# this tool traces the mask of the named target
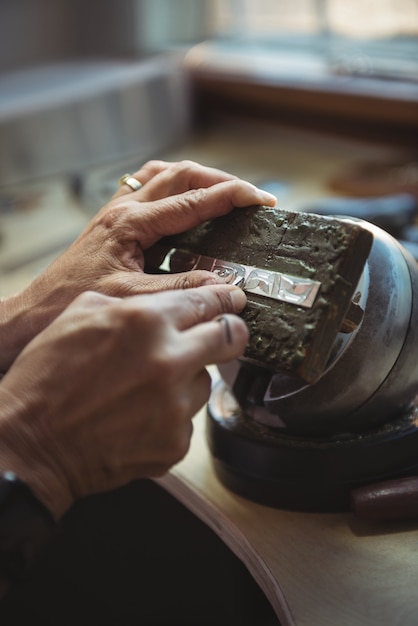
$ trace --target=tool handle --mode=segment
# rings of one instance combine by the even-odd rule
[[[407,520],[418,519],[418,476],[411,476],[402,478],[394,479],[360,487],[351,491],[351,505],[353,513],[358,517],[362,519],[375,520]]]

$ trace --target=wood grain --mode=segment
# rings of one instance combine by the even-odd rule
[[[269,600],[283,626],[415,626],[418,622],[418,595],[415,590],[418,573],[418,524],[373,524],[361,523],[349,514],[320,514],[298,513],[271,508],[257,504],[236,495],[225,488],[214,474],[205,438],[205,409],[194,418],[194,433],[190,450],[186,458],[158,482],[212,529],[244,563]]]

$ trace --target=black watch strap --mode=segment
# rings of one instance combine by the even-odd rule
[[[35,496],[27,485],[23,482],[12,472],[6,472],[0,475],[0,577],[10,584],[14,584],[25,577],[31,566],[54,534],[56,524],[50,512]]]

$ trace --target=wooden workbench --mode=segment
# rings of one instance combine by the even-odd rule
[[[166,476],[156,482],[206,524],[244,563],[269,600],[283,626],[418,626],[418,524],[363,524],[348,514],[303,514],[265,507],[238,496],[223,487],[214,473],[205,437],[205,409],[194,418],[195,430],[188,456]],[[131,603],[143,604],[145,595],[138,580],[143,569],[142,544],[151,543],[148,536],[143,537],[143,501],[135,486],[110,495],[104,495],[79,504],[68,518],[57,550],[25,588],[9,601],[8,612],[17,619],[13,623],[33,623],[34,606],[45,623],[88,625],[124,624],[120,614],[115,622],[103,622],[99,607],[106,616],[106,601],[122,604],[126,599],[125,587],[132,581]],[[328,180],[342,168],[357,160],[396,157],[397,149],[280,129],[273,130],[269,125],[246,125],[235,128],[229,123],[164,156],[168,160],[187,158],[230,171],[257,184],[278,180],[279,204],[290,209],[297,208],[307,200],[329,195]],[[49,205],[37,214],[38,232],[50,233],[55,220],[65,229],[80,227],[80,215],[70,223],[74,207],[66,205],[68,220],[55,208],[65,203],[56,201],[54,187]],[[1,276],[2,296],[23,287],[41,269],[37,261]],[[10,242],[20,242],[26,249],[35,231],[35,214],[28,223],[26,240],[22,236],[21,222],[13,215],[3,227]],[[56,610],[65,610],[58,621],[48,621],[44,613]],[[3,243],[3,261],[10,261],[9,249]],[[120,554],[123,554],[124,578],[120,570]],[[162,525],[170,518],[170,511],[163,515]],[[5,623],[2,608],[0,623]],[[49,226],[45,231],[43,217]],[[125,170],[115,166],[115,172]]]
[[[418,594],[415,589],[418,578],[418,523],[365,523],[348,514],[310,514],[280,510],[260,505],[234,494],[222,485],[213,470],[205,436],[205,409],[194,420],[195,429],[190,450],[186,458],[165,477],[158,482],[215,532],[244,563],[269,600],[283,626],[416,626],[418,622]],[[291,209],[313,198],[329,195],[328,180],[348,164],[359,160],[396,158],[397,150],[392,147],[345,140],[329,136],[312,135],[248,124],[240,132],[231,124],[173,155],[174,159],[187,157],[228,169],[257,184],[264,180],[280,178],[290,184],[279,204]]]
[[[205,436],[205,408],[194,418],[194,431],[191,447],[186,458],[158,483],[210,527],[244,563],[269,600],[283,626],[416,626],[418,622],[418,594],[415,589],[418,578],[418,523],[369,523],[356,520],[351,514],[316,514],[285,511],[263,506],[236,495],[224,487],[214,473]]]

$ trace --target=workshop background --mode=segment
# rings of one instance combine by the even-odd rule
[[[68,0],[0,0],[0,298],[20,290],[76,238],[91,217],[113,193],[123,172],[135,170],[148,159],[191,159],[229,171],[275,193],[281,207],[311,210],[317,201],[363,200],[363,216],[390,231],[417,257],[418,145],[418,2],[412,0]],[[78,503],[64,521],[56,545],[27,584],[14,591],[0,609],[1,624],[41,623],[54,625],[127,626],[131,624],[272,625],[278,623],[268,603],[240,561],[204,525],[154,483],[141,481],[118,491]]]

